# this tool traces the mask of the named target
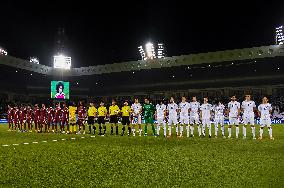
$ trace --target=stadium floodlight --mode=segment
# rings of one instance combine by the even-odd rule
[[[54,56],[54,68],[66,69],[70,69],[71,67],[71,57],[69,57],[62,55],[56,55],[58,56]]]
[[[39,60],[35,57],[30,57],[30,62],[32,63],[39,64]]]
[[[165,56],[164,51],[164,47],[163,43],[158,43],[156,47],[155,46],[153,43],[149,42],[145,44],[145,51],[143,47],[144,46],[140,46],[138,47],[140,55],[141,55],[142,60],[145,60],[159,58],[164,58]]]
[[[145,45],[146,51],[146,55],[147,59],[154,59],[156,57],[155,54],[155,49],[153,43],[149,42]]]
[[[284,34],[283,30],[284,30],[283,26],[280,26],[276,28],[276,37],[275,35],[276,41],[276,45],[283,45],[284,43]]]
[[[7,51],[0,47],[0,55],[8,55]]]
[[[142,60],[145,60],[146,59],[146,55],[144,50],[142,46],[140,46],[138,47]]]
[[[158,56],[157,54],[157,58],[164,58],[164,45],[162,43],[158,43],[158,47],[157,52]]]

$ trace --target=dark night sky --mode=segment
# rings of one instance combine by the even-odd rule
[[[136,1],[132,3],[104,1],[103,3],[93,5],[77,1],[73,5],[67,2],[59,4],[55,3],[21,3],[1,2],[1,10],[0,45],[6,49],[10,55],[17,57],[24,58],[35,56],[39,58],[42,64],[51,65],[52,57],[56,50],[55,40],[58,27],[64,27],[68,38],[66,45],[69,54],[73,59],[73,67],[137,60],[140,58],[137,47],[147,41],[162,42],[166,45],[168,56],[249,47],[274,44],[274,30],[276,26],[284,24],[283,3],[279,3],[270,1],[250,3],[243,1],[231,1],[226,4],[222,3],[206,3],[206,1],[188,4],[175,1],[148,1]]]

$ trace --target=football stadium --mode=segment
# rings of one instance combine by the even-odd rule
[[[17,44],[0,39],[0,45],[7,44],[11,49],[0,47],[0,161],[0,187],[283,187],[284,183],[284,58],[284,26],[278,26],[269,34],[276,41],[272,44],[221,50],[172,55],[167,43],[147,41],[136,49],[139,59],[114,60],[109,63],[92,63],[85,66],[67,50],[70,46],[64,41],[68,31],[61,27],[49,35],[56,35],[55,45],[56,53],[47,58],[53,59],[47,63],[34,56],[28,58],[17,51]],[[29,48],[31,53],[37,49]]]

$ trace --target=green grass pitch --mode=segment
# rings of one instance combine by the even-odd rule
[[[239,139],[205,138],[167,138],[150,136],[146,137],[110,136],[91,138],[89,134],[83,135],[70,135],[8,132],[7,125],[0,125],[0,187],[284,187],[284,125],[273,125],[273,135],[276,140],[269,140],[267,128],[265,128],[263,140],[252,140],[250,127],[247,131],[248,139]],[[147,134],[151,135],[151,130],[149,126]],[[259,133],[259,127],[257,126],[257,137]],[[194,132],[197,136],[197,127]],[[215,133],[212,126],[212,133]],[[242,133],[242,127],[239,132]],[[75,140],[71,140],[74,136]]]

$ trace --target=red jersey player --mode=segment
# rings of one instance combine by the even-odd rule
[[[53,126],[54,114],[54,110],[51,105],[47,110],[47,119],[48,131],[49,133],[50,126]]]
[[[61,129],[61,133],[65,134],[63,133],[65,133],[64,128],[65,124],[67,127],[67,133],[69,133],[69,129],[68,122],[69,118],[68,117],[69,111],[67,105],[66,107],[66,103],[63,103],[62,116]]]
[[[38,131],[39,133],[39,128],[38,130],[39,126],[38,128],[40,121],[40,107],[39,109],[38,104],[35,104],[34,111],[34,120],[35,128],[35,132]]]
[[[9,130],[8,131],[14,130],[13,129],[13,108],[9,105],[8,104],[7,118],[9,126]]]
[[[13,115],[14,127],[15,131],[17,128],[17,126],[20,132],[19,125],[19,110],[17,106],[15,106],[13,111]]]
[[[46,114],[47,116],[45,104],[42,104],[42,108],[40,110],[40,132],[42,132],[44,126],[45,130],[45,133],[47,129],[46,122]]]
[[[32,132],[32,120],[33,110],[32,110],[30,105],[27,106],[26,115],[26,124],[27,122],[29,132]]]
[[[26,110],[24,106],[21,106],[19,110],[19,118],[20,130],[25,131],[26,127],[26,116],[25,112]]]
[[[54,132],[54,127],[55,125],[56,133],[57,131],[57,125],[59,125],[60,127],[61,121],[60,122],[61,116],[61,110],[60,105],[58,102],[56,105],[55,112],[54,121],[54,125],[52,128],[52,132]]]
[[[85,129],[84,122],[86,115],[86,111],[83,105],[83,102],[81,101],[79,102],[78,113],[78,122],[79,132],[76,134],[81,134],[81,128],[83,125],[83,134],[85,134]]]

